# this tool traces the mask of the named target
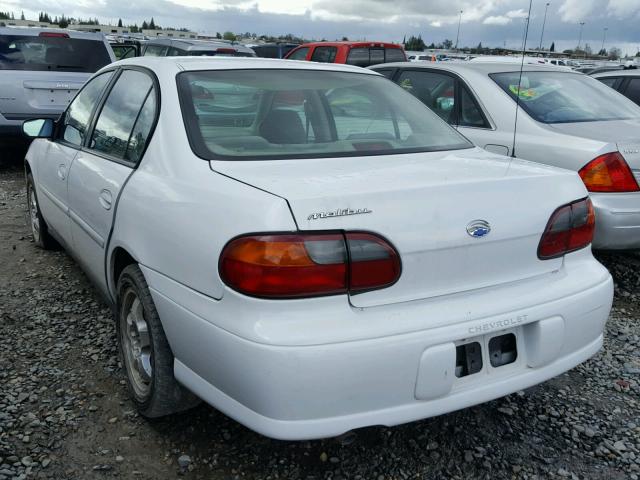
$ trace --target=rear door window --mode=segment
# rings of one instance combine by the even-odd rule
[[[598,80],[602,83],[612,88],[617,89],[619,88],[620,81],[620,77],[602,77],[604,78],[600,78],[596,79]]]
[[[463,127],[486,128],[491,128],[483,113],[478,103],[472,94],[466,86],[461,84],[459,100],[460,98],[460,109],[458,121],[458,125]]]
[[[455,115],[455,79],[451,76],[439,73],[427,71],[408,70],[402,72],[397,80],[398,84],[413,95],[430,108],[441,118],[451,124],[455,124],[456,120]]]
[[[320,47],[316,47],[312,54],[311,61],[317,62],[328,63],[333,63],[335,59],[337,52],[337,47],[331,47],[327,46],[327,47],[322,46]]]
[[[293,60],[305,60],[309,49],[308,47],[303,47],[294,51],[288,58],[288,59]]]
[[[58,138],[67,143],[79,147],[83,145],[91,116],[96,105],[101,97],[104,90],[112,76],[114,72],[106,72],[95,77],[86,84],[69,106],[62,118],[59,134]]]
[[[184,50],[173,47],[172,47],[168,49],[167,56],[182,56],[187,55],[187,52]]]
[[[147,99],[152,94],[153,82],[147,74],[134,70],[125,70],[118,79],[106,100],[98,117],[91,139],[89,147],[93,150],[118,159],[129,160],[137,160],[135,154],[131,157],[128,151],[134,129],[139,118],[141,110]],[[137,133],[141,138],[145,138],[144,130]],[[135,146],[134,151],[139,151],[139,147]],[[133,140],[139,143],[141,139]]]
[[[636,77],[637,78],[631,78],[625,91],[625,95],[630,99],[636,103],[640,105],[640,78]]]
[[[62,34],[55,34],[55,36],[0,35],[0,70],[58,71],[94,73],[105,65],[112,62],[104,41],[70,38]]]
[[[167,52],[168,47],[167,46],[155,45],[148,45],[145,50],[144,52],[144,56],[165,56]]]

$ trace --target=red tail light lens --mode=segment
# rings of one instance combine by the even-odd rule
[[[40,32],[39,37],[61,38],[70,38],[68,34],[60,32],[61,33],[55,32]]]
[[[370,233],[356,233],[300,234],[271,234],[240,237],[231,241],[222,251],[219,266],[220,276],[227,285],[240,292],[248,295],[269,298],[296,298],[360,292],[387,287],[396,282],[400,274],[400,261],[397,252],[383,239]]]
[[[589,192],[634,192],[640,190],[637,182],[630,168],[622,156],[619,152],[613,152],[597,157],[582,168],[579,173]]]
[[[592,242],[595,225],[595,213],[590,199],[586,198],[558,208],[552,215],[542,236],[538,249],[538,257],[542,260],[560,257],[568,253],[584,248]]]

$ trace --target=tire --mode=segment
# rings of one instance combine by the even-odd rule
[[[57,248],[57,243],[49,233],[47,225],[43,217],[40,209],[32,173],[28,173],[26,182],[27,194],[27,211],[33,239],[36,246],[47,250]]]
[[[132,399],[141,415],[148,418],[154,418],[168,415],[189,409],[201,402],[198,398],[179,384],[173,375],[174,357],[167,340],[145,279],[140,269],[135,263],[124,268],[118,280],[117,290],[116,329],[120,354]]]

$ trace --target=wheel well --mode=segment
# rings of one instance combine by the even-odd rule
[[[124,248],[118,247],[113,251],[113,283],[114,287],[116,286],[120,275],[124,268],[132,264],[136,264],[137,262]]]
[[[29,163],[25,158],[24,164],[25,168],[25,171],[28,175],[28,173],[32,173],[32,171]]]

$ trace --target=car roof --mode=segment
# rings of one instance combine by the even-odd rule
[[[6,26],[4,27],[0,27],[0,35],[25,36],[37,36],[41,33],[67,34],[69,38],[97,40],[104,40],[104,34],[97,32],[84,32],[67,29],[54,28],[22,27]]]
[[[109,66],[126,65],[135,65],[149,68],[155,71],[170,70],[195,71],[210,70],[268,69],[315,70],[322,71],[347,72],[364,74],[379,75],[375,72],[355,66],[343,64],[323,63],[254,57],[238,57],[216,56],[211,57],[189,56],[161,57],[143,56],[119,61]]]
[[[463,73],[465,72],[485,74],[513,72],[520,72],[520,64],[516,63],[502,62],[479,62],[457,61],[451,61],[449,62],[432,62],[424,64],[415,62],[402,62],[388,63],[376,65],[368,68],[376,70],[382,68],[410,68],[414,69],[419,68],[437,69],[447,71]],[[539,64],[541,65],[524,63],[523,72],[540,71],[582,75],[582,74],[568,70],[561,69],[553,65]]]
[[[248,47],[240,44],[236,44],[220,41],[215,41],[192,39],[157,38],[147,42],[147,45],[151,45],[174,46],[182,48],[186,50],[208,50],[222,48],[233,48],[240,51],[251,51]]]
[[[388,42],[372,41],[336,41],[334,42],[324,41],[322,42],[310,42],[300,45],[301,47],[320,46],[339,46],[364,47],[374,47],[397,48],[402,48],[402,45]]]
[[[614,70],[603,72],[596,73],[592,75],[595,78],[607,77],[634,76],[640,76],[640,69],[629,69],[625,70]]]

